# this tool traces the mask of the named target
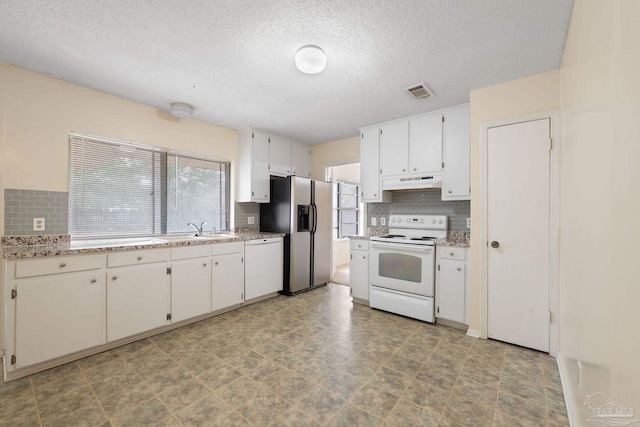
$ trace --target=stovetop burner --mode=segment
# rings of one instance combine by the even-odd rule
[[[410,240],[424,241],[428,241],[435,240],[435,238],[433,237],[412,237],[414,238],[410,238]]]
[[[405,235],[393,234],[390,234],[381,236],[378,237],[385,238],[406,238],[406,236]]]

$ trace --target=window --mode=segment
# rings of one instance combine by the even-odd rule
[[[187,222],[199,223],[206,221],[205,229],[227,230],[229,225],[229,163],[190,156],[157,148],[126,143],[71,133],[69,157],[69,214],[70,234],[74,237],[106,237],[148,235],[190,231]]]
[[[359,209],[360,203],[359,196],[360,192],[358,184],[350,183],[346,181],[339,180],[334,185],[335,194],[334,203],[334,210],[335,238],[344,238],[353,235],[359,234]]]

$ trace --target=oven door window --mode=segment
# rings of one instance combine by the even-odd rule
[[[393,253],[380,253],[378,260],[378,275],[381,277],[385,277],[403,281],[418,283],[422,283],[422,258],[415,256],[405,254]]]

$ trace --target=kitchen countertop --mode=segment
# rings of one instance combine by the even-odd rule
[[[467,231],[451,231],[446,239],[439,239],[434,241],[437,246],[461,247],[468,248],[470,247],[469,240],[471,234]],[[387,233],[368,232],[367,235],[361,236],[349,236],[350,239],[355,240],[369,240],[371,236],[379,235]]]
[[[171,235],[172,241],[163,241],[161,237],[156,237],[121,239],[114,239],[110,241],[102,239],[94,241],[81,241],[71,242],[68,235],[54,236],[31,236],[3,237],[0,249],[3,259],[14,259],[66,255],[90,254],[116,252],[146,249],[178,247],[200,245],[208,245],[276,237],[285,237],[283,233],[260,232],[256,230],[217,234],[215,238],[192,239],[188,235],[184,236],[185,240],[178,240]]]

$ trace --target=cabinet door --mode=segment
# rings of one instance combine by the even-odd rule
[[[292,144],[290,140],[278,135],[270,135],[269,152],[269,163],[270,165],[269,170],[271,175],[288,176],[293,174],[292,166]]]
[[[250,300],[254,298],[266,295],[283,290],[283,267],[282,238],[275,242],[260,244],[254,244],[247,242],[245,248],[245,300]]]
[[[379,131],[378,127],[372,127],[361,130],[361,148],[360,152],[361,174],[361,184],[362,198],[364,202],[375,201],[379,201],[381,197],[380,184],[379,157]]]
[[[438,113],[421,116],[413,119],[409,120],[409,172],[413,174],[437,172],[442,172],[442,115]]]
[[[205,258],[198,258],[172,262],[171,270],[171,306],[172,322],[177,322],[211,312],[211,259],[207,257]]]
[[[408,158],[409,154],[408,147],[408,121],[402,121],[382,125],[380,128],[380,138],[379,142],[380,148],[380,168],[382,177],[408,174]]]
[[[368,293],[369,283],[368,273],[369,267],[368,252],[355,250],[351,251],[350,262],[350,284],[352,296],[361,300],[368,301],[369,297]]]
[[[90,272],[41,277],[16,281],[17,299],[16,297],[15,342],[16,368],[27,366],[106,343],[105,323],[106,319],[105,282],[104,269]]]
[[[465,279],[466,271],[465,262],[453,260],[439,259],[439,265],[437,295],[437,304],[438,308],[436,316],[446,319],[462,323],[465,321]]]
[[[470,165],[469,104],[444,111],[444,154],[443,158],[444,164],[442,184],[442,200],[470,200],[470,186],[469,171]]]
[[[252,158],[251,193],[251,201],[258,202],[269,202],[270,198],[269,157],[269,136],[255,130],[253,133]]]
[[[211,257],[212,265],[212,274],[211,278],[212,288],[212,298],[211,296],[212,311],[216,311],[242,303],[244,299],[244,262],[242,253],[232,253],[230,254],[218,255]]]
[[[294,142],[292,145],[292,158],[293,174],[297,176],[309,178],[311,177],[311,154],[310,147],[304,144]]]
[[[107,341],[112,341],[169,324],[167,316],[170,312],[170,283],[166,263],[160,263],[129,267],[125,267],[109,269],[107,275]]]

